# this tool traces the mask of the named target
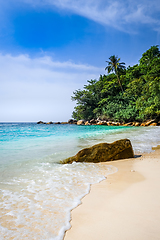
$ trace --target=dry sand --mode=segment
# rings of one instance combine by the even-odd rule
[[[71,216],[72,217],[71,224],[71,229],[67,231],[64,240],[156,240],[160,239],[160,149],[157,148],[155,152],[149,154],[145,154],[140,157],[128,160],[120,160],[111,162],[105,164],[112,165],[118,168],[118,172],[108,176],[107,179],[98,184],[92,185],[90,193],[82,199],[82,204],[72,211]]]

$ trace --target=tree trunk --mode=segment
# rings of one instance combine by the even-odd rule
[[[124,92],[122,87],[117,71],[116,73],[119,84],[121,88],[122,94]]]

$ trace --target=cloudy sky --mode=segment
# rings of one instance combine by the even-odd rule
[[[0,122],[27,121],[67,121],[71,116],[75,103],[71,101],[71,95],[75,89],[82,89],[87,80],[94,79],[98,79],[100,74],[105,74],[106,61],[113,54],[118,55],[127,66],[138,63],[142,53],[154,45],[160,45],[160,4],[159,0],[89,0],[0,0]]]

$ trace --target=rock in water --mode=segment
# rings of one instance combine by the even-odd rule
[[[131,143],[129,139],[124,139],[113,142],[112,144],[104,143],[97,144],[89,148],[86,148],[79,151],[75,156],[71,157],[68,158],[61,162],[62,163],[71,163],[75,161],[76,162],[92,162],[94,163],[103,162],[121,159],[132,158],[134,157],[134,154],[133,149]]]
[[[38,121],[37,124],[44,124],[46,123],[42,121]]]

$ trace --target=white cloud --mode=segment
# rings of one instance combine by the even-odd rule
[[[82,89],[87,80],[98,78],[100,73],[104,73],[104,69],[99,68],[92,66],[80,64],[76,64],[71,62],[59,62],[54,60],[47,56],[39,58],[33,58],[33,59],[26,55],[13,56],[9,55],[0,55],[0,64],[1,68],[0,75],[0,121],[36,121],[40,120],[49,121],[65,121],[70,118],[75,104],[70,100],[74,90],[80,88]]]
[[[25,2],[32,5],[33,7],[42,6],[56,7],[63,10],[76,14],[83,16],[101,24],[116,28],[122,31],[133,32],[134,24],[147,24],[155,30],[159,29],[160,25],[160,21],[159,17],[156,17],[155,12],[158,16],[160,13],[160,7],[159,0],[134,0],[136,1],[128,0],[98,0],[100,1],[94,0],[76,0],[78,1],[72,0],[22,0]],[[136,31],[136,25],[135,28]]]

